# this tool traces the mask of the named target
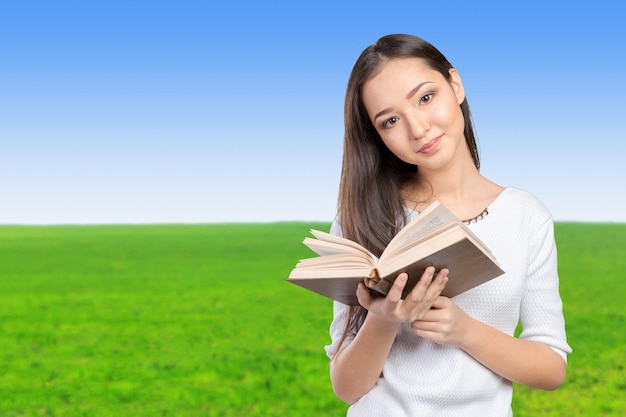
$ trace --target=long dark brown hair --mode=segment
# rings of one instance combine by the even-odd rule
[[[338,204],[339,217],[344,236],[361,244],[378,257],[390,241],[406,223],[406,218],[401,191],[406,182],[418,178],[418,167],[404,162],[397,157],[386,147],[369,118],[362,99],[362,89],[364,84],[381,70],[382,65],[393,58],[420,58],[431,68],[441,73],[445,79],[450,80],[451,64],[437,48],[419,37],[403,34],[396,34],[383,37],[363,51],[356,62],[350,75],[345,98],[344,119],[345,129],[342,168]],[[479,156],[468,101],[464,100],[460,106],[465,120],[464,135],[475,165],[479,168]],[[365,319],[367,310],[359,306],[351,306],[348,311],[346,325],[340,346],[349,334],[355,335]]]

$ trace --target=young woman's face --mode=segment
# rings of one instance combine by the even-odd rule
[[[466,148],[464,134],[464,119],[460,106],[465,97],[463,87],[459,76],[455,69],[450,70],[451,80],[447,80],[437,71],[432,69],[419,58],[395,58],[382,65],[382,70],[364,84],[362,91],[363,102],[370,118],[386,146],[399,158],[405,162],[416,165],[423,169],[434,169],[443,168],[462,152],[457,152],[462,146]]]

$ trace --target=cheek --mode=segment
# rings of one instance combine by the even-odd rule
[[[383,142],[387,149],[398,158],[404,162],[412,164],[416,164],[413,159],[415,156],[415,152],[412,148],[409,141],[407,141],[406,137],[401,137],[396,136],[392,137],[383,138]]]
[[[464,127],[464,117],[461,108],[457,105],[456,101],[448,106],[441,106],[432,114],[433,120],[436,120],[436,123],[445,126],[449,126],[463,131]]]
[[[405,148],[406,148],[407,140],[406,132],[405,132],[400,128],[393,129],[393,133],[388,133],[388,132],[384,135],[379,134],[385,146],[396,155],[400,152]]]

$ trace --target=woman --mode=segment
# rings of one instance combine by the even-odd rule
[[[533,195],[519,189],[502,187],[479,174],[479,159],[468,105],[460,75],[434,46],[411,35],[388,35],[363,51],[351,73],[346,94],[344,151],[339,200],[339,214],[330,232],[357,241],[378,255],[401,228],[436,198],[466,223],[492,251],[506,274],[451,299],[439,295],[446,283],[449,271],[428,268],[405,300],[400,298],[407,276],[401,273],[386,298],[373,297],[362,284],[356,292],[361,306],[354,308],[335,302],[331,331],[332,343],[325,348],[331,360],[331,379],[336,395],[350,405],[348,416],[511,416],[512,382],[549,390],[557,388],[565,379],[567,354],[572,352],[567,343],[558,284],[556,252],[551,214]],[[512,336],[519,321],[524,328],[518,339]]]

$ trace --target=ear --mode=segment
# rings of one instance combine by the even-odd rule
[[[459,106],[465,99],[465,95],[464,88],[462,83],[461,78],[457,70],[453,68],[449,69],[450,79],[449,81],[452,88],[455,93]]]

